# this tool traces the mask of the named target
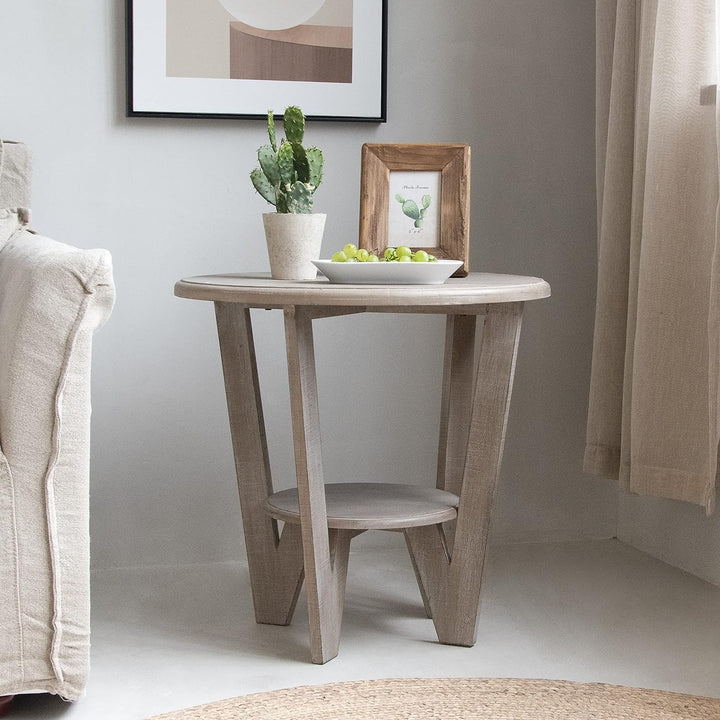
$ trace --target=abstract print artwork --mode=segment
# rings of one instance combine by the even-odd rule
[[[386,0],[128,0],[129,78],[129,115],[218,115],[260,117],[270,109],[280,112],[289,104],[301,105],[307,116],[383,121],[385,117],[386,29]]]
[[[213,0],[209,2],[193,0],[167,0],[167,75],[171,77],[204,77],[276,81],[351,83],[352,76],[353,0],[309,0],[294,2],[259,2],[247,0]]]

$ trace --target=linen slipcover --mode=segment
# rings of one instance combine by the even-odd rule
[[[18,161],[16,145],[12,177],[8,176],[7,142],[0,145],[0,190],[0,695],[47,691],[72,701],[83,695],[89,667],[90,603],[89,572],[89,462],[91,345],[94,331],[106,321],[114,303],[114,286],[110,253],[105,250],[82,250],[36,234],[27,228],[29,176],[25,175],[26,187],[20,181],[31,165]]]
[[[30,150],[26,144],[0,140],[0,209],[14,209],[19,215],[22,222],[26,224],[29,220],[31,181],[33,158]]]

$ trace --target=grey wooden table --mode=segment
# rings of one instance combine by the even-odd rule
[[[501,462],[524,302],[550,296],[550,285],[538,278],[473,272],[440,285],[333,285],[323,279],[299,282],[273,280],[263,273],[188,277],[175,283],[177,297],[214,301],[256,620],[260,623],[289,625],[304,578],[308,605],[312,662],[325,663],[338,652],[350,540],[370,528],[403,531],[427,614],[433,619],[440,643],[471,646],[475,643],[482,576],[493,500]],[[394,313],[435,313],[447,316],[436,489],[388,483],[349,483],[324,485],[312,325],[315,319],[361,312]],[[250,315],[250,308],[280,309],[284,313],[297,488],[273,493]],[[476,351],[476,327],[482,322],[481,343]]]

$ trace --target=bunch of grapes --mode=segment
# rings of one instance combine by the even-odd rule
[[[332,262],[436,262],[436,257],[423,250],[412,251],[409,246],[388,247],[384,252],[382,257],[378,257],[378,255],[369,253],[366,249],[362,248],[358,249],[353,243],[347,243],[343,249],[333,254],[331,258]]]

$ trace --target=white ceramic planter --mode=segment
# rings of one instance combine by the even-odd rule
[[[276,279],[293,280],[307,280],[316,278],[317,269],[310,261],[319,259],[326,217],[324,213],[301,214],[285,213],[264,213],[263,218],[272,277]]]

